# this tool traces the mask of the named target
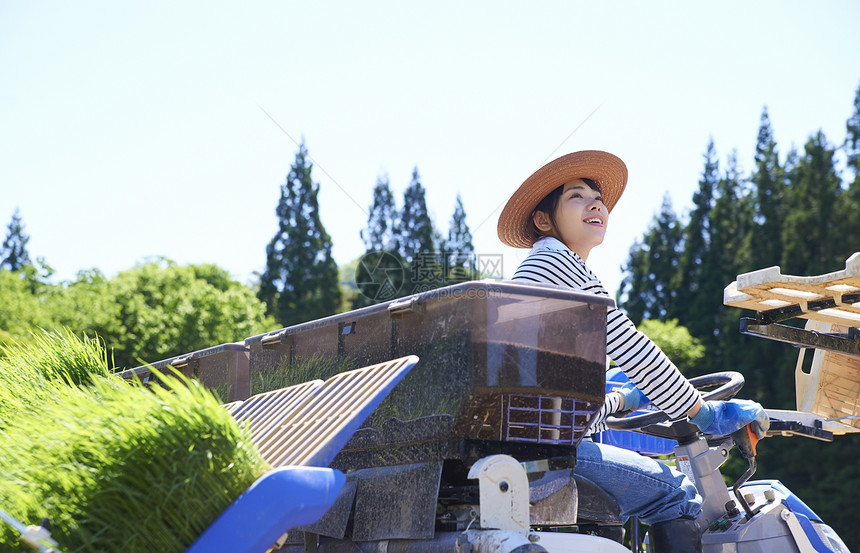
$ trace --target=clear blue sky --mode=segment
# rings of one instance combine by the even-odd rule
[[[630,170],[628,190],[613,213],[605,246],[594,250],[588,262],[614,293],[631,243],[643,232],[668,192],[679,212],[688,210],[709,138],[714,138],[722,162],[736,148],[742,169],[750,169],[761,109],[767,105],[782,155],[821,128],[833,144],[842,142],[860,78],[860,3],[855,1],[593,2],[234,2],[0,1],[0,221],[4,230],[16,206],[25,221],[31,256],[45,258],[61,279],[73,279],[78,270],[96,267],[111,276],[150,256],[165,256],[182,263],[217,263],[245,283],[265,265],[265,245],[276,230],[275,206],[299,139],[305,138],[321,186],[319,211],[341,265],[364,251],[359,236],[377,177],[387,172],[398,201],[417,165],[436,227],[446,232],[456,194],[461,194],[479,253],[505,253],[505,275],[510,276],[522,254],[501,245],[494,230],[502,204],[523,179],[548,159],[578,149],[605,149],[623,157]]]

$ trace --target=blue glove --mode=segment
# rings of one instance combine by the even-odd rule
[[[696,425],[703,433],[715,435],[729,435],[751,423],[751,428],[759,438],[763,438],[769,428],[769,418],[761,405],[753,401],[734,399],[727,401],[705,401],[697,414],[689,420]]]
[[[650,404],[650,399],[630,381],[628,381],[620,388],[616,389],[624,398],[624,411],[635,411],[638,409],[643,409]]]

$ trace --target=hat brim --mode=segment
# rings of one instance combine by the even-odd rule
[[[623,193],[627,180],[627,168],[623,161],[615,155],[603,151],[589,150],[570,153],[553,160],[540,168],[524,181],[509,199],[499,218],[497,232],[500,239],[505,245],[521,248],[530,248],[538,237],[532,223],[532,214],[541,200],[558,187],[577,179],[587,178],[596,182],[600,188],[602,199],[610,213]]]

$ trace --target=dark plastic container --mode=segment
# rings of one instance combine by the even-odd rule
[[[365,451],[370,457],[341,465],[346,469],[463,456],[463,440],[544,444],[569,446],[577,444],[604,400],[606,313],[612,299],[550,286],[498,281],[476,281],[454,285],[249,338],[251,390],[255,394],[254,384],[278,372],[287,378],[278,382],[282,386],[408,355],[419,355],[420,361],[407,377],[396,387],[344,449],[344,454],[359,459]]]
[[[186,376],[197,379],[205,386],[216,391],[225,402],[245,399],[249,397],[249,354],[248,349],[243,342],[223,344],[156,362],[149,365],[126,370],[118,374],[121,378],[131,379],[135,374],[144,382],[150,381],[152,377],[151,368],[162,370],[169,366],[173,367]]]

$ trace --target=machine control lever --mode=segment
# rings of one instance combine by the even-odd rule
[[[751,429],[751,425],[756,423],[750,423],[732,434],[732,438],[741,453],[749,462],[749,468],[733,485],[733,491],[738,503],[745,510],[747,520],[751,519],[759,509],[753,511],[741,491],[741,487],[752,477],[756,470],[756,446],[759,440],[757,434]]]

